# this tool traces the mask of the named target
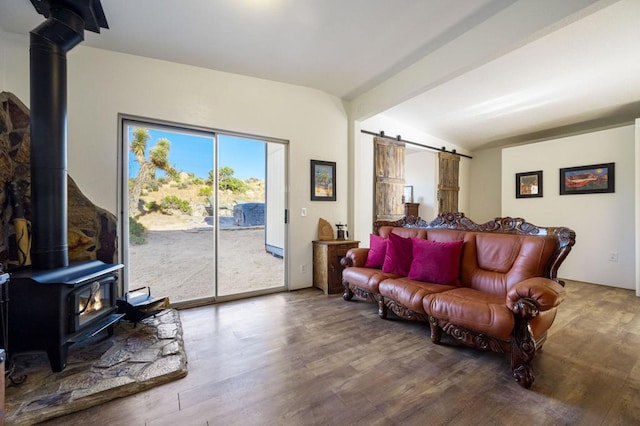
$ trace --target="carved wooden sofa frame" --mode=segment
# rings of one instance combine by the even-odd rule
[[[546,339],[546,332],[536,340],[533,336],[530,322],[539,314],[539,305],[533,298],[521,297],[510,307],[514,317],[514,326],[510,342],[506,341],[453,324],[422,313],[416,312],[390,298],[363,289],[343,280],[344,290],[343,299],[349,301],[355,296],[378,304],[378,315],[385,320],[389,310],[403,319],[430,323],[431,341],[436,344],[440,343],[443,331],[462,344],[481,350],[503,353],[511,353],[511,366],[514,379],[523,387],[530,388],[534,380],[531,364],[537,350],[541,349]],[[386,226],[425,229],[448,229],[460,231],[496,233],[537,236],[549,235],[555,237],[557,244],[544,273],[544,277],[552,280],[564,287],[565,283],[557,278],[557,271],[575,243],[575,232],[567,227],[540,227],[527,222],[521,218],[498,218],[483,224],[478,224],[459,213],[442,213],[430,223],[415,217],[409,216],[396,221],[378,221],[374,223],[373,231],[377,236],[381,227]],[[353,266],[353,257],[348,254],[340,261],[345,268]]]

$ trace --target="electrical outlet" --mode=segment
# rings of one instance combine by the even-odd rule
[[[307,265],[305,264],[301,264],[300,267],[300,272],[304,274],[305,273],[307,272]]]
[[[306,217],[307,215],[307,209],[305,208],[301,208],[301,215],[302,217]]]
[[[610,252],[609,257],[609,261],[612,262],[618,262],[619,258],[619,256],[618,252]]]

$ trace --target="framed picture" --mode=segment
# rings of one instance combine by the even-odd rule
[[[560,195],[602,193],[611,193],[615,192],[615,163],[606,163],[602,164],[565,168],[560,168]]]
[[[404,186],[403,199],[403,203],[413,203],[413,186],[411,185],[409,186]]]
[[[311,160],[311,175],[311,185],[310,189],[311,193],[311,201],[336,201],[336,189],[335,185],[336,179],[336,163],[334,162]]]
[[[534,172],[516,173],[516,198],[527,198],[542,197],[542,169]]]
[[[543,172],[541,171],[536,171],[520,173],[516,173],[516,198],[526,198],[543,197]]]

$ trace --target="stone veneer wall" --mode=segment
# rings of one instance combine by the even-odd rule
[[[13,210],[8,196],[6,187],[9,182],[15,182],[23,198],[26,219],[31,218],[30,168],[30,111],[16,96],[8,92],[0,92],[0,262],[7,270],[17,265],[17,254],[13,222]],[[70,261],[91,260],[100,260],[107,263],[117,262],[117,223],[115,215],[95,205],[83,195],[71,177],[68,176],[68,240]]]

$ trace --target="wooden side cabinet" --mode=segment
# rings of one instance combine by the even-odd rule
[[[405,216],[413,216],[418,217],[419,213],[419,203],[405,203]]]
[[[323,290],[324,294],[331,294],[342,293],[344,289],[342,282],[342,272],[343,268],[339,262],[346,254],[348,250],[359,246],[359,241],[347,240],[331,240],[329,241],[313,241],[313,285]]]

